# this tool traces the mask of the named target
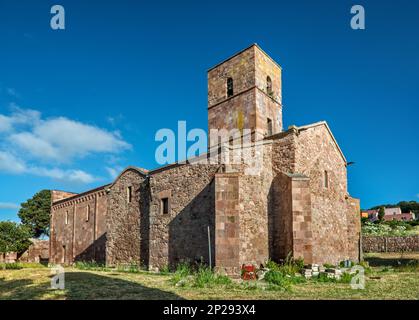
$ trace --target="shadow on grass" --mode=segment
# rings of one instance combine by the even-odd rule
[[[49,281],[37,284],[32,280],[28,279],[12,280],[8,281],[0,277],[0,293],[7,293],[2,299],[29,300],[33,300],[45,298],[49,294],[52,299],[56,298],[60,299],[79,300],[101,299],[152,300],[179,300],[183,298],[173,293],[153,288],[146,287],[135,282],[84,272],[71,272],[65,274],[65,290],[60,294],[56,291],[51,289]]]
[[[412,265],[412,263],[416,262],[417,264],[417,260],[410,258],[405,258],[399,257],[401,258],[397,258],[391,257],[393,258],[377,257],[365,257],[365,261],[367,261],[371,267],[389,266],[396,267]]]

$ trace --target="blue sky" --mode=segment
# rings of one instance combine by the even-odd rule
[[[283,81],[284,125],[302,125],[323,120],[328,122],[347,159],[357,163],[348,168],[350,194],[361,199],[362,208],[405,200],[419,200],[418,146],[419,90],[419,4],[415,1],[267,1],[261,2],[227,1],[63,1],[1,0],[0,5],[0,220],[17,220],[16,213],[19,204],[41,189],[60,189],[78,192],[110,182],[115,172],[128,165],[155,168],[154,152],[158,144],[153,138],[159,128],[176,128],[178,120],[186,120],[188,129],[197,128],[207,129],[207,103],[206,70],[236,52],[256,42],[283,67]],[[363,4],[366,11],[366,30],[356,32],[350,28],[350,9],[353,4]],[[55,4],[62,4],[66,11],[66,31],[53,31],[50,27],[50,7]]]

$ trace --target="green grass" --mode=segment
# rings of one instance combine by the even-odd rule
[[[0,270],[18,270],[26,268],[44,268],[47,266],[37,263],[26,263],[18,262],[16,263],[0,263]]]
[[[158,274],[141,271],[137,273],[131,272],[121,272],[116,269],[106,271],[84,270],[73,268],[66,268],[65,281],[65,290],[51,290],[50,285],[50,269],[39,266],[17,270],[0,270],[0,299],[143,299],[254,299],[406,299],[419,299],[419,271],[415,263],[419,258],[419,253],[413,254],[370,254],[365,258],[371,264],[371,272],[366,278],[366,290],[353,290],[348,283],[340,282],[322,282],[314,280],[308,280],[301,283],[293,283],[286,290],[282,286],[261,281],[241,281],[228,278],[218,277],[204,268],[194,272],[185,266],[170,274]],[[176,286],[172,280],[177,273],[182,278],[190,278],[187,286]]]
[[[224,275],[218,274],[208,267],[204,266],[199,266],[197,270],[193,270],[188,264],[183,263],[178,265],[176,270],[169,280],[171,284],[176,286],[183,287],[208,288],[218,286],[227,286],[232,284],[232,279]]]

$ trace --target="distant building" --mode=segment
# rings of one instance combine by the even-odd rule
[[[378,210],[366,210],[361,212],[361,217],[363,218],[367,218],[372,222],[378,220]]]
[[[400,206],[395,208],[385,208],[385,212],[384,219],[386,221],[394,221],[392,220],[401,221],[411,221],[415,220],[415,214],[412,212],[406,213],[402,213]]]

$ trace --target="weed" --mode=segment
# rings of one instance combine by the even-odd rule
[[[196,273],[195,272],[194,277],[193,286],[198,288],[211,287],[219,285],[229,285],[232,283],[231,279],[227,276],[218,274],[214,272],[211,268],[207,267],[200,267]]]

